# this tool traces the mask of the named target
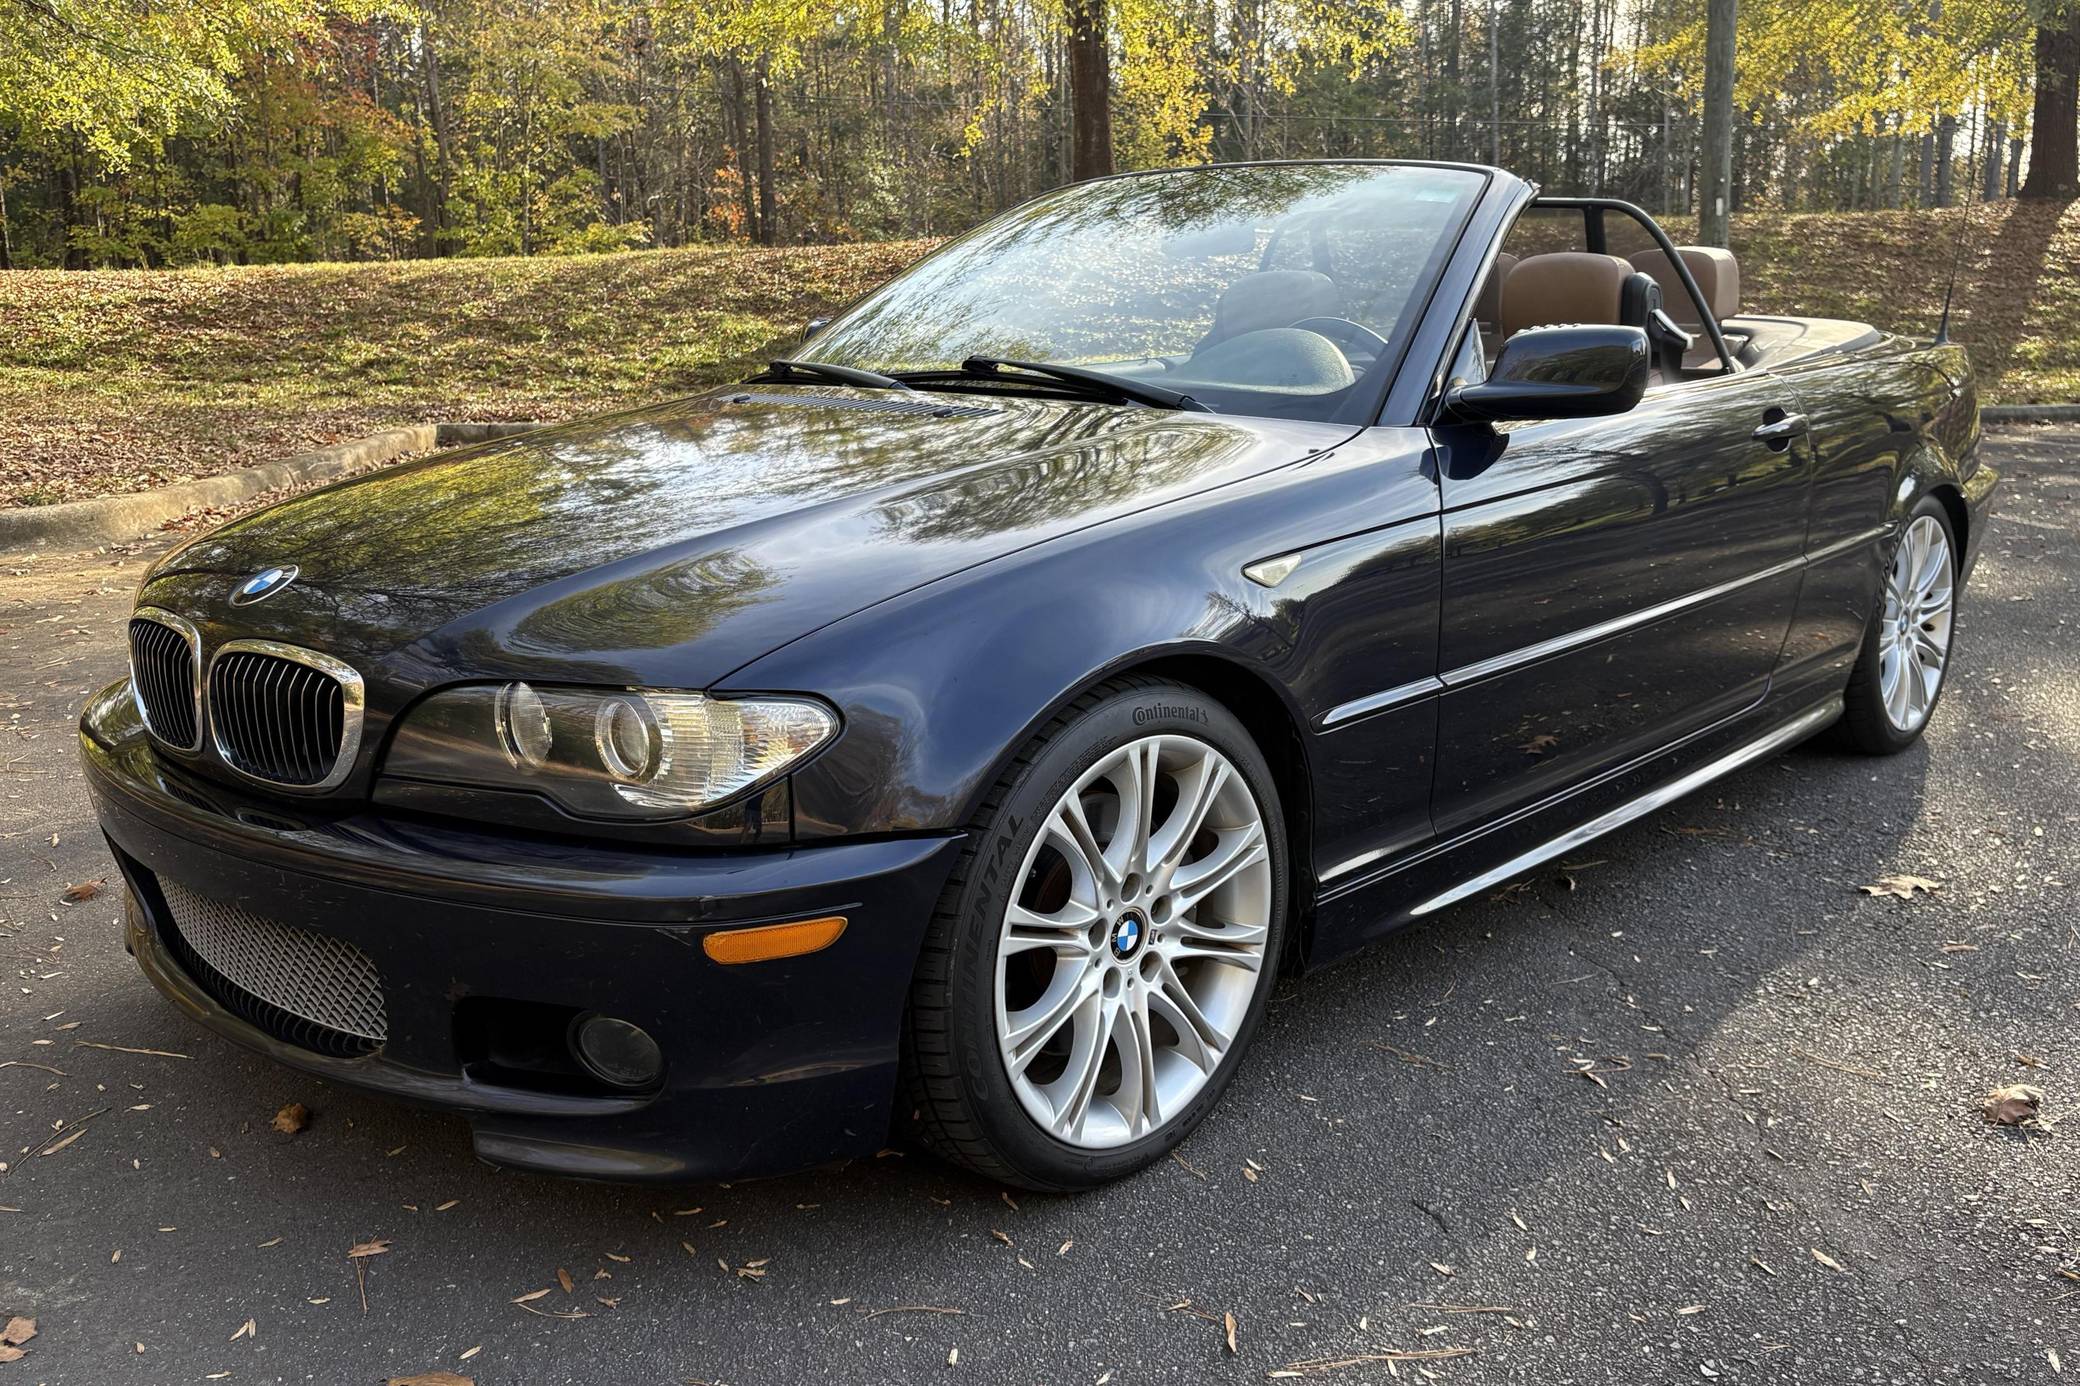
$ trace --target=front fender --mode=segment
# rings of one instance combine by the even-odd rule
[[[1333,453],[1262,478],[1084,531],[921,587],[795,641],[732,674],[722,689],[790,688],[814,692],[837,704],[846,725],[838,742],[794,777],[796,832],[801,837],[942,830],[964,826],[1018,749],[1068,701],[1104,677],[1159,660],[1187,657],[1268,687],[1295,733],[1304,763],[1293,781],[1313,787],[1318,818],[1348,798],[1362,801],[1335,821],[1340,832],[1406,831],[1412,813],[1426,823],[1430,739],[1391,717],[1359,719],[1326,736],[1320,724],[1332,708],[1434,675],[1439,561],[1436,488],[1420,430],[1373,429]],[[1242,575],[1246,564],[1287,552],[1304,555],[1286,580],[1268,588]],[[1366,766],[1363,786],[1347,784],[1337,765]]]

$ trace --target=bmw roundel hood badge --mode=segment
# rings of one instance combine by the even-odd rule
[[[268,568],[256,573],[237,586],[232,593],[231,601],[234,606],[248,605],[259,601],[290,585],[298,575],[299,569],[295,564]]]

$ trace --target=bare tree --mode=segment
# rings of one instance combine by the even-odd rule
[[[1072,113],[1072,176],[1078,180],[1109,175],[1114,171],[1110,104],[1111,82],[1106,0],[1071,0],[1067,3],[1070,93]]]
[[[2030,199],[2069,199],[2080,193],[2080,152],[2075,140],[2080,138],[2080,5],[2069,2],[2040,18],[2034,41],[2036,69],[2030,151],[2030,170],[2017,195]]]
[[[1729,237],[1732,185],[1733,100],[1738,0],[1708,0],[1705,80],[1699,210],[1700,215],[1699,238],[1704,245],[1725,246]]]

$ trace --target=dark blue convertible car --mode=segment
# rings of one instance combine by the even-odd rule
[[[129,890],[128,943],[152,983],[205,1026],[289,1065],[466,1114],[486,1161],[610,1180],[732,1176],[871,1152],[903,1132],[995,1179],[1049,1190],[1093,1186],[1159,1159],[1204,1118],[1238,1068],[1276,974],[1323,964],[1825,728],[1872,754],[1912,744],[1936,708],[1996,476],[1979,458],[1977,398],[1963,351],[1844,322],[1746,313],[1732,256],[1675,244],[1634,206],[1544,196],[1503,170],[1431,163],[1324,162],[1200,168],[1103,179],[1044,195],[941,249],[736,386],[425,459],[285,502],[173,551],[149,572],[130,623],[131,677],[92,698],[80,726],[87,779]]]

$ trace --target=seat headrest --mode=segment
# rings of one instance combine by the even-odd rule
[[[1631,263],[1617,256],[1580,252],[1556,252],[1525,257],[1513,268],[1503,285],[1499,314],[1501,332],[1505,338],[1526,327],[1570,324],[1621,324],[1626,280],[1635,272]]]
[[[1718,247],[1682,246],[1676,248],[1715,319],[1722,320],[1738,314],[1740,302],[1740,271],[1732,252]],[[1654,277],[1661,286],[1665,310],[1681,325],[1697,325],[1700,320],[1689,294],[1666,254],[1657,249],[1634,254],[1630,261],[1637,269]]]
[[[1476,302],[1475,317],[1478,322],[1492,326],[1498,323],[1502,286],[1509,274],[1520,261],[1520,257],[1506,252],[1496,254],[1494,263],[1482,285]]]
[[[1312,316],[1342,316],[1341,299],[1334,282],[1324,273],[1300,270],[1271,270],[1247,274],[1230,283],[1217,301],[1213,325],[1201,347],[1248,332],[1289,325]]]

